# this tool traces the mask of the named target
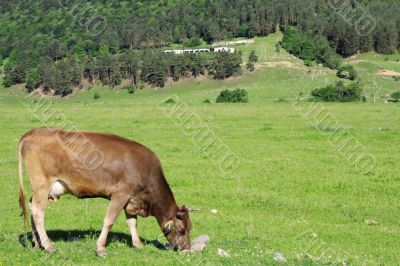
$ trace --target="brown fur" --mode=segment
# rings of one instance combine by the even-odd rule
[[[70,132],[52,128],[36,128],[23,135],[20,141],[19,150],[20,193],[19,200],[23,215],[26,223],[25,195],[23,191],[22,170],[22,158],[24,159],[32,189],[34,199],[43,198],[43,193],[49,193],[52,185],[57,181],[63,183],[68,189],[69,193],[79,198],[103,197],[107,199],[118,198],[126,201],[124,207],[126,214],[131,216],[140,215],[145,217],[149,215],[155,216],[162,230],[167,222],[172,220],[178,225],[183,220],[176,217],[181,209],[177,205],[171,190],[164,176],[160,161],[152,151],[138,143],[115,135],[90,132]],[[91,151],[95,150],[104,157],[102,161],[95,169],[88,169],[84,159],[81,155]],[[174,244],[179,243],[179,248],[190,248],[189,235],[190,228],[184,236],[177,236],[168,240]],[[186,227],[191,223],[187,214],[183,223]],[[47,204],[42,203],[45,209]]]

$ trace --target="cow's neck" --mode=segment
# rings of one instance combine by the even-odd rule
[[[156,219],[162,229],[163,229],[166,223],[176,217],[176,214],[179,208],[178,207],[173,196],[173,195],[169,188],[168,190],[163,191],[159,191],[156,195],[153,196],[152,209],[152,214]]]

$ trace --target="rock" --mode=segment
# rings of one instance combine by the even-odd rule
[[[225,251],[222,249],[218,248],[217,251],[217,255],[219,256],[226,257],[230,257],[230,254]]]
[[[201,235],[192,241],[191,248],[191,252],[202,251],[210,241],[210,237],[207,235]]]
[[[286,260],[286,259],[282,253],[278,252],[276,252],[273,257],[274,260],[280,262],[285,262]]]
[[[216,214],[219,212],[215,209],[213,209],[212,208],[211,213]]]

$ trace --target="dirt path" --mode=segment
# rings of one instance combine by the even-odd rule
[[[380,69],[377,74],[381,76],[399,77],[400,77],[400,72],[398,72],[386,69]]]

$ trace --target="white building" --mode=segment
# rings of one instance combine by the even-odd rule
[[[218,47],[216,48],[208,48],[190,49],[184,49],[170,50],[166,50],[162,51],[163,53],[170,54],[175,54],[194,53],[200,53],[219,52],[223,52],[234,53],[235,51],[235,49],[234,48],[222,47]]]
[[[213,48],[214,46],[229,45],[247,45],[255,43],[255,40],[253,39],[246,39],[248,40],[231,41],[226,41],[216,42],[212,44]]]

